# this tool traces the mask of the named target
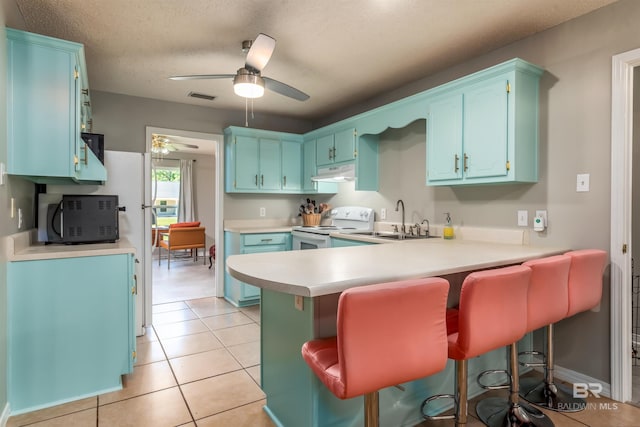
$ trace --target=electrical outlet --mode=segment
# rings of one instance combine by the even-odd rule
[[[264,207],[260,207],[259,210],[259,216],[261,217],[265,217],[266,215],[266,208]]]
[[[380,213],[380,218],[381,220],[385,220],[386,218],[386,208],[381,208]]]
[[[524,227],[528,226],[528,211],[524,210],[519,210],[517,213],[517,220],[518,226],[522,226]]]
[[[547,211],[545,210],[536,210],[535,215],[536,217],[540,217],[543,218],[543,224],[546,228],[548,226],[547,217]]]
[[[300,311],[303,311],[304,309],[304,300],[302,296],[296,295],[295,294],[294,304],[295,308]]]

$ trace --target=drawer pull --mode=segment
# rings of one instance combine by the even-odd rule
[[[260,240],[262,241],[260,242],[270,242],[274,239],[270,238],[265,238]]]

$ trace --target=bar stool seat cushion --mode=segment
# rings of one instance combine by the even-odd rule
[[[581,312],[589,310],[596,307],[600,303],[602,295],[602,278],[608,255],[605,251],[594,249],[584,249],[565,253],[565,255],[570,256],[572,265],[570,270],[568,290],[569,294],[569,308],[566,317],[569,317]]]
[[[568,307],[568,280],[571,258],[564,255],[558,255],[526,262],[522,265],[532,268],[532,275],[528,292],[527,311],[528,325],[527,330],[532,331],[557,322],[565,318]]]
[[[307,341],[302,348],[302,356],[317,376],[338,398],[345,399],[374,392],[380,389],[429,376],[444,369],[447,361],[447,340],[445,316],[449,282],[440,278],[428,278],[356,287],[344,291],[339,298],[337,321],[337,337]]]
[[[527,321],[526,310],[527,289],[531,271],[528,267],[520,266],[515,266],[491,270],[486,270],[472,273],[466,277],[461,290],[459,309],[457,319],[457,332],[448,335],[448,348],[449,358],[456,360],[465,360],[508,345],[521,339],[526,332]]]

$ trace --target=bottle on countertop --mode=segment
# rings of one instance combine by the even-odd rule
[[[446,239],[453,239],[454,237],[454,230],[451,221],[451,217],[449,212],[445,212],[446,219],[446,223],[443,230],[443,238]]]

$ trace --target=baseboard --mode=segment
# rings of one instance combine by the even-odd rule
[[[8,402],[7,402],[1,414],[0,415],[0,427],[6,427],[10,414],[10,406]]]
[[[600,393],[603,397],[611,398],[611,385],[603,381],[586,375],[557,365],[555,365],[554,370],[554,377],[558,379],[572,384],[579,383],[597,383],[602,386],[602,390]]]

